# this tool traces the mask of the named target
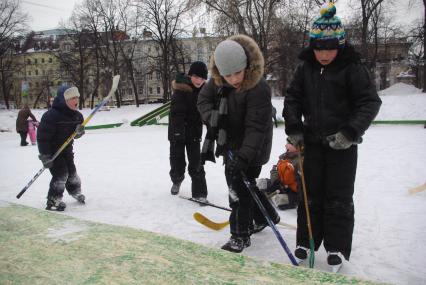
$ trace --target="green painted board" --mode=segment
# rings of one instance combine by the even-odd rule
[[[171,102],[169,101],[160,107],[155,109],[152,111],[138,118],[130,123],[131,126],[141,126],[145,124],[147,120],[149,120],[156,117],[157,115],[165,110],[168,110],[170,107]]]
[[[0,284],[173,284],[378,284],[358,279],[294,266],[259,261],[239,254],[235,254],[167,236],[121,226],[116,226],[80,220],[61,214],[0,201]]]

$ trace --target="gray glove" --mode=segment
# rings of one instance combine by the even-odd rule
[[[329,146],[334,149],[337,150],[341,150],[350,148],[354,143],[344,136],[341,132],[337,132],[336,134],[331,135],[327,137],[327,141],[329,142]]]
[[[43,166],[46,168],[51,168],[53,165],[53,160],[51,160],[51,156],[46,154],[39,154],[39,158],[42,162]]]
[[[294,134],[288,135],[287,140],[289,143],[296,147],[298,146],[302,146],[304,143],[304,137],[302,133],[296,133],[298,134]]]
[[[79,123],[76,127],[76,131],[75,129],[76,132],[75,139],[78,139],[82,137],[85,133],[85,131],[84,126],[83,126],[80,124]]]

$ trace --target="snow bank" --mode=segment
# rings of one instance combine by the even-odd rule
[[[379,91],[379,96],[388,95],[401,95],[418,94],[422,93],[421,89],[416,88],[415,86],[404,83],[397,83],[384,90]]]

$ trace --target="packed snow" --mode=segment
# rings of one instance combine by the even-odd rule
[[[164,234],[216,248],[220,248],[229,238],[229,228],[216,232],[202,226],[192,218],[193,213],[198,211],[215,221],[222,222],[228,219],[229,212],[210,207],[202,207],[195,203],[170,195],[169,162],[169,143],[167,139],[167,126],[161,125],[138,127],[129,127],[131,121],[159,106],[154,104],[139,107],[130,106],[97,113],[89,125],[124,123],[122,127],[111,129],[88,130],[83,138],[74,142],[75,160],[87,203],[82,206],[65,193],[64,197],[67,207],[63,214],[87,220],[127,226]],[[421,125],[372,125],[364,137],[364,141],[359,147],[359,157],[354,199],[355,205],[355,227],[351,259],[341,269],[341,274],[394,284],[426,284],[426,269],[423,265],[426,248],[424,238],[426,234],[426,190],[410,196],[407,190],[426,182],[426,129]],[[42,166],[37,157],[38,151],[36,146],[19,147],[19,136],[14,130],[17,110],[0,110],[0,117],[0,140],[0,203],[7,201],[44,209],[50,176],[46,170],[19,200],[15,198],[17,194]],[[426,95],[408,87],[399,89],[400,93],[382,96],[383,105],[377,119],[384,120],[426,120]],[[270,228],[252,236],[252,245],[244,250],[243,254],[264,260],[290,264],[288,258]],[[220,159],[216,164],[208,162],[205,167],[210,201],[227,207],[227,188]],[[270,169],[284,150],[285,138],[284,130],[282,125],[274,129],[274,141],[270,162],[264,166],[260,177],[268,178]],[[295,247],[295,230],[278,228],[292,251]],[[316,254],[316,269],[327,270],[325,250],[321,247]],[[280,211],[282,221],[296,225],[296,210]],[[181,195],[190,196],[190,179],[187,174],[181,188]],[[274,98],[273,103],[280,115],[283,105],[282,98]],[[45,110],[33,110],[34,115],[39,119]],[[90,112],[88,108],[82,111],[86,117]]]

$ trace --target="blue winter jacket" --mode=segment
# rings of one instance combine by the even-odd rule
[[[64,91],[70,87],[61,87],[58,91],[53,103],[51,109],[44,113],[41,119],[37,135],[37,140],[39,152],[41,154],[53,155],[75,130],[77,125],[83,123],[83,115],[78,111],[70,109],[66,104],[64,97]],[[62,153],[64,154],[73,152],[73,141],[71,141]]]

